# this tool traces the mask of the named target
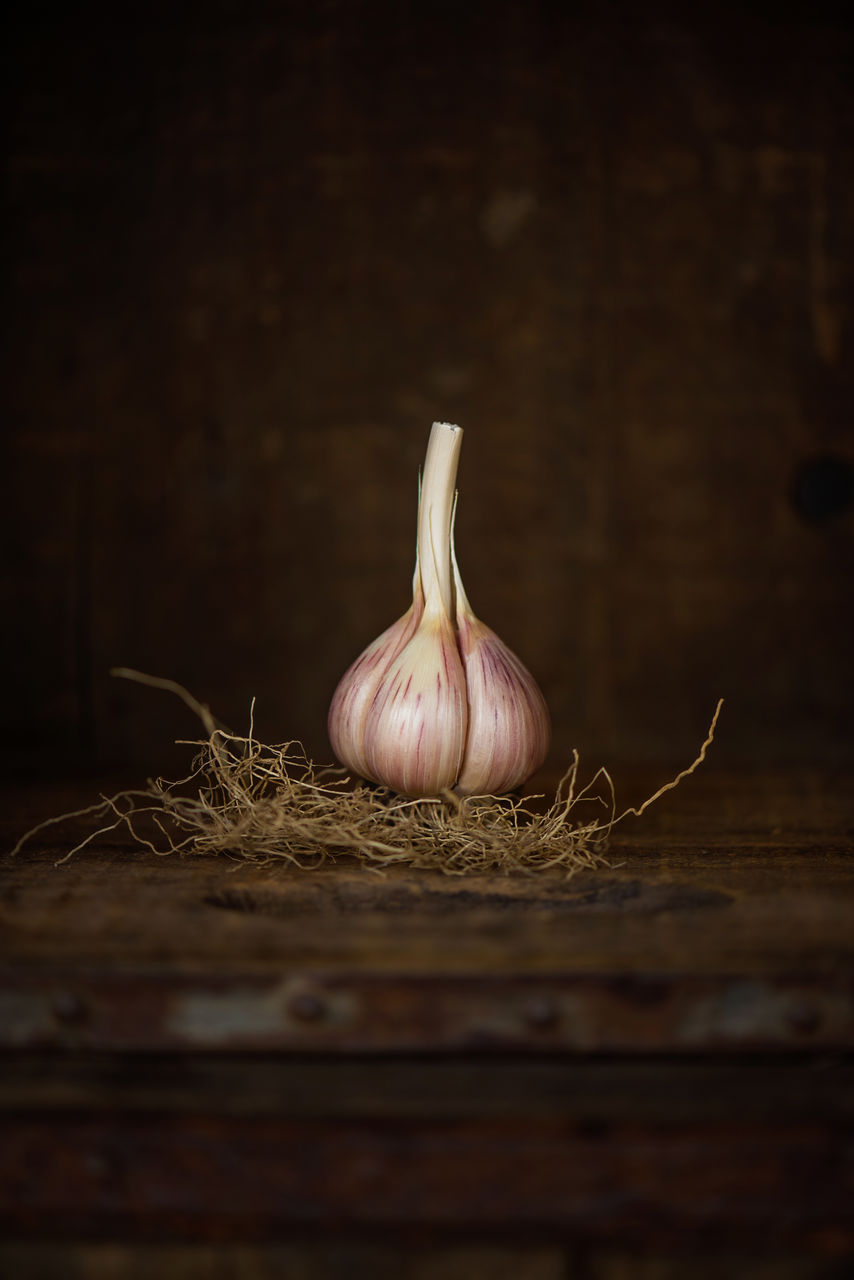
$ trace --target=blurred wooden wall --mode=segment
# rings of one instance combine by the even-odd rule
[[[497,0],[489,6],[355,0],[349,3],[157,5],[129,12],[92,5],[20,12],[10,37],[10,263],[3,482],[3,751],[7,768],[65,768],[172,763],[172,739],[197,729],[179,702],[109,679],[115,663],[178,679],[239,729],[256,694],[258,731],[270,741],[297,736],[326,759],[325,708],[338,676],[363,645],[405,608],[413,557],[417,470],[434,417],[465,426],[457,542],[472,603],[538,674],[553,713],[555,766],[577,746],[588,763],[690,759],[720,694],[727,697],[719,759],[827,766],[852,761],[854,565],[851,297],[854,111],[850,32],[814,8],[766,25],[735,6],[583,5]]]

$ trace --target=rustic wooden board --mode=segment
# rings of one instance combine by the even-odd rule
[[[243,1243],[347,1238],[480,1242],[523,1259],[535,1247],[597,1258],[607,1249],[809,1258],[830,1266],[851,1254],[854,951],[850,929],[854,882],[848,789],[810,776],[797,793],[792,776],[730,777],[709,773],[614,841],[611,866],[571,878],[510,876],[456,879],[397,871],[381,878],[342,864],[314,874],[251,868],[212,858],[156,858],[115,841],[55,866],[64,846],[53,837],[0,864],[0,1231],[17,1242],[7,1256],[26,1268],[48,1218],[58,1239],[81,1241]],[[59,797],[85,799],[78,785],[6,796],[3,827],[9,833]]]
[[[718,1250],[757,1244],[778,1254],[785,1247],[834,1254],[854,1247],[850,1216],[851,1174],[846,1168],[854,1118],[851,1068],[833,1057],[688,1063],[591,1060],[528,1063],[398,1058],[390,1061],[243,1056],[27,1055],[7,1057],[0,1086],[0,1226],[23,1239],[40,1234],[47,1213],[54,1231],[78,1238],[265,1239],[323,1230],[486,1235],[494,1242],[524,1239],[589,1246],[633,1242],[648,1249],[690,1245]]]
[[[311,873],[243,866],[228,860],[152,856],[115,842],[55,866],[61,844],[34,845],[3,866],[1,1040],[11,1047],[57,1045],[104,1048],[363,1050],[694,1051],[799,1046],[850,1047],[854,1041],[854,864],[846,821],[848,793],[813,787],[802,830],[756,830],[773,813],[779,825],[795,807],[790,778],[759,782],[752,806],[733,804],[734,782],[713,775],[682,810],[683,827],[642,835],[643,819],[613,841],[610,866],[576,875],[449,877],[396,870],[380,876],[343,864]]]
[[[99,1243],[73,1246],[29,1243],[0,1250],[0,1260],[18,1280],[51,1280],[58,1275],[83,1280],[138,1280],[155,1275],[166,1280],[208,1280],[223,1274],[249,1280],[343,1280],[491,1280],[655,1280],[684,1280],[687,1266],[695,1280],[847,1280],[846,1264],[784,1251],[760,1259],[749,1250],[709,1252],[687,1258],[683,1254],[642,1253],[607,1244],[596,1250],[539,1244],[534,1240],[515,1247],[493,1243],[437,1243],[434,1235],[418,1235],[403,1246],[387,1229],[379,1240],[351,1239],[347,1242],[307,1239],[297,1243],[264,1245],[136,1244]]]

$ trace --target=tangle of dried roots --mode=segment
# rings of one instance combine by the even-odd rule
[[[208,737],[188,744],[198,749],[189,774],[178,781],[149,780],[145,787],[105,797],[86,808],[42,822],[19,840],[14,853],[37,831],[82,816],[98,826],[59,860],[64,861],[96,838],[124,827],[139,845],[161,856],[174,853],[217,854],[252,864],[286,863],[306,871],[345,856],[375,871],[398,863],[452,874],[562,869],[568,874],[603,863],[610,834],[615,824],[630,814],[637,816],[701,765],[712,741],[722,703],[718,703],[708,734],[695,761],[638,807],[617,814],[614,786],[608,770],[600,768],[588,784],[578,787],[578,752],[558,785],[553,801],[541,811],[531,805],[544,797],[457,796],[450,792],[434,800],[412,800],[371,784],[352,785],[341,769],[314,765],[298,741],[266,746],[254,736],[254,700],[248,736],[239,736],[218,725],[208,709],[178,684],[121,668],[113,673],[178,694],[199,717]]]

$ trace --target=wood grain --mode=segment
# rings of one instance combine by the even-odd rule
[[[343,863],[308,874],[211,858],[155,857],[114,841],[55,866],[62,845],[37,842],[3,865],[2,1041],[10,1047],[66,1046],[106,1049],[241,1049],[430,1051],[718,1052],[736,1049],[850,1048],[854,1039],[854,949],[850,930],[854,880],[848,788],[804,791],[812,805],[797,809],[791,777],[740,782],[742,794],[728,777],[711,774],[683,804],[680,832],[675,803],[671,828],[644,834],[642,818],[614,839],[608,867],[575,875],[453,877],[394,869],[379,877]],[[801,813],[801,829],[786,816]]]
[[[431,5],[361,0],[350,5],[148,8],[120,48],[100,4],[38,20],[19,10],[10,38],[11,329],[7,364],[8,427],[0,515],[7,568],[2,583],[3,749],[8,766],[38,774],[81,760],[102,768],[122,760],[156,772],[177,760],[171,742],[196,728],[179,706],[108,679],[117,663],[179,680],[239,727],[257,694],[259,730],[274,741],[297,736],[326,759],[325,711],[337,678],[366,642],[403,610],[412,563],[416,472],[433,417],[465,425],[457,544],[474,605],[537,673],[554,715],[556,768],[577,746],[585,759],[683,762],[701,739],[718,695],[728,697],[727,762],[851,763],[852,511],[794,502],[811,458],[829,457],[843,487],[851,468],[851,161],[854,132],[847,27],[821,10],[764,24],[733,4],[681,13],[656,0],[635,13],[499,0],[484,18]]]
[[[835,1274],[854,1254],[850,1218],[854,1024],[852,825],[847,780],[783,774],[734,777],[710,771],[687,781],[657,824],[640,819],[613,841],[612,865],[568,879],[550,875],[448,878],[399,870],[381,877],[342,864],[304,875],[191,856],[160,859],[114,840],[55,865],[64,850],[55,834],[0,862],[0,1230],[11,1243],[3,1257],[24,1276],[53,1257],[40,1241],[46,1219],[81,1277],[109,1262],[119,1276],[156,1263],[181,1276],[215,1245],[263,1276],[272,1256],[315,1277],[340,1264],[318,1254],[318,1232],[353,1276],[396,1263],[405,1276],[412,1251],[429,1242],[431,1265],[465,1241],[460,1266],[583,1268],[602,1277],[671,1277],[678,1254],[709,1277],[751,1275],[751,1264],[797,1280]],[[2,828],[11,833],[53,798],[86,799],[78,783],[5,794]],[[110,1261],[98,1250],[110,1241],[120,1250]]]

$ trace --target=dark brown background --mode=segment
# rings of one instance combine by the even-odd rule
[[[3,467],[3,751],[6,767],[59,771],[120,763],[154,769],[174,762],[173,738],[196,731],[191,716],[168,697],[109,679],[117,662],[180,680],[237,728],[257,694],[257,730],[272,741],[297,736],[326,759],[325,709],[337,678],[359,649],[405,607],[413,554],[416,474],[433,418],[465,426],[457,543],[472,603],[536,671],[553,712],[555,768],[578,746],[585,762],[687,762],[700,742],[719,694],[728,698],[717,747],[719,761],[825,767],[851,763],[854,522],[844,505],[854,452],[851,418],[852,89],[850,33],[821,15],[765,23],[727,6],[696,10],[504,2],[467,6],[364,2],[146,7],[134,30],[105,7],[19,18],[9,40],[11,260],[7,459]],[[837,461],[826,473],[808,465],[822,455]]]

